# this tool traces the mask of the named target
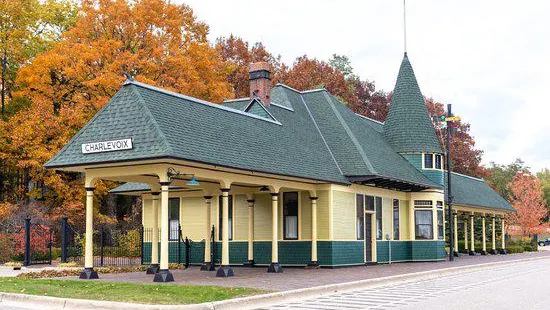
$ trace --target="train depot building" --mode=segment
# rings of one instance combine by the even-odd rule
[[[214,104],[131,80],[127,81],[113,97],[65,147],[46,164],[47,168],[84,173],[87,193],[85,267],[80,278],[98,278],[93,268],[93,193],[95,181],[102,179],[126,183],[111,191],[118,194],[141,196],[143,203],[143,227],[152,231],[143,240],[144,260],[152,265],[148,272],[154,274],[154,281],[173,281],[168,262],[175,259],[172,247],[182,235],[194,241],[191,262],[224,277],[235,275],[232,266],[265,266],[267,272],[282,272],[285,266],[336,267],[391,262],[432,261],[445,260],[445,187],[444,154],[406,53],[401,63],[386,123],[381,123],[354,113],[343,103],[325,89],[299,91],[282,84],[272,85],[267,63],[255,63],[250,66],[251,97]],[[455,241],[461,229],[466,251],[485,253],[505,252],[503,216],[514,209],[481,179],[453,173],[451,185],[454,197]],[[474,248],[474,219],[482,217],[482,247]],[[180,228],[181,235],[173,233]],[[460,250],[455,242],[455,252]]]

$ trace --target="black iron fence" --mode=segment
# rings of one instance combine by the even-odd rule
[[[112,225],[98,225],[94,231],[93,238],[93,262],[94,266],[127,266],[140,265],[142,261],[142,235],[139,229],[131,229],[125,230],[117,228]],[[85,244],[85,232],[76,230],[73,226],[69,224],[66,218],[62,218],[62,227],[61,258],[61,262],[68,262],[73,261],[79,264],[84,264]]]
[[[199,249],[199,245],[202,246],[202,242],[195,242],[187,237],[183,237],[180,224],[178,227],[169,230],[169,239],[168,246],[169,262],[172,263],[183,264],[187,267],[189,266],[192,260],[192,255],[203,255],[203,250]],[[153,238],[153,228],[142,228],[142,238],[143,242],[142,251],[142,264],[147,264],[151,263]],[[159,256],[157,261],[160,261],[160,252],[161,230],[157,229]],[[197,250],[193,249],[197,248]]]

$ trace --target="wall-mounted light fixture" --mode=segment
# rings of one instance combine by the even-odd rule
[[[185,174],[180,172],[171,167],[170,166],[167,173],[169,178],[172,179],[186,180],[186,185],[191,186],[196,186],[200,185],[199,181],[196,179],[194,174]],[[191,179],[189,181],[185,178],[191,175]]]

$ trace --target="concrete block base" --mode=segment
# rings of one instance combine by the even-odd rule
[[[93,279],[99,279],[97,272],[93,268],[84,268],[79,277],[79,279],[86,279],[88,280]]]
[[[153,282],[173,282],[174,280],[174,278],[171,272],[167,269],[159,269],[159,271],[155,274]]]

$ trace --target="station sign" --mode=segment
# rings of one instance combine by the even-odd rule
[[[111,141],[95,142],[82,144],[82,153],[85,154],[96,153],[116,151],[125,150],[129,150],[133,148],[131,137],[130,139],[112,140]]]

